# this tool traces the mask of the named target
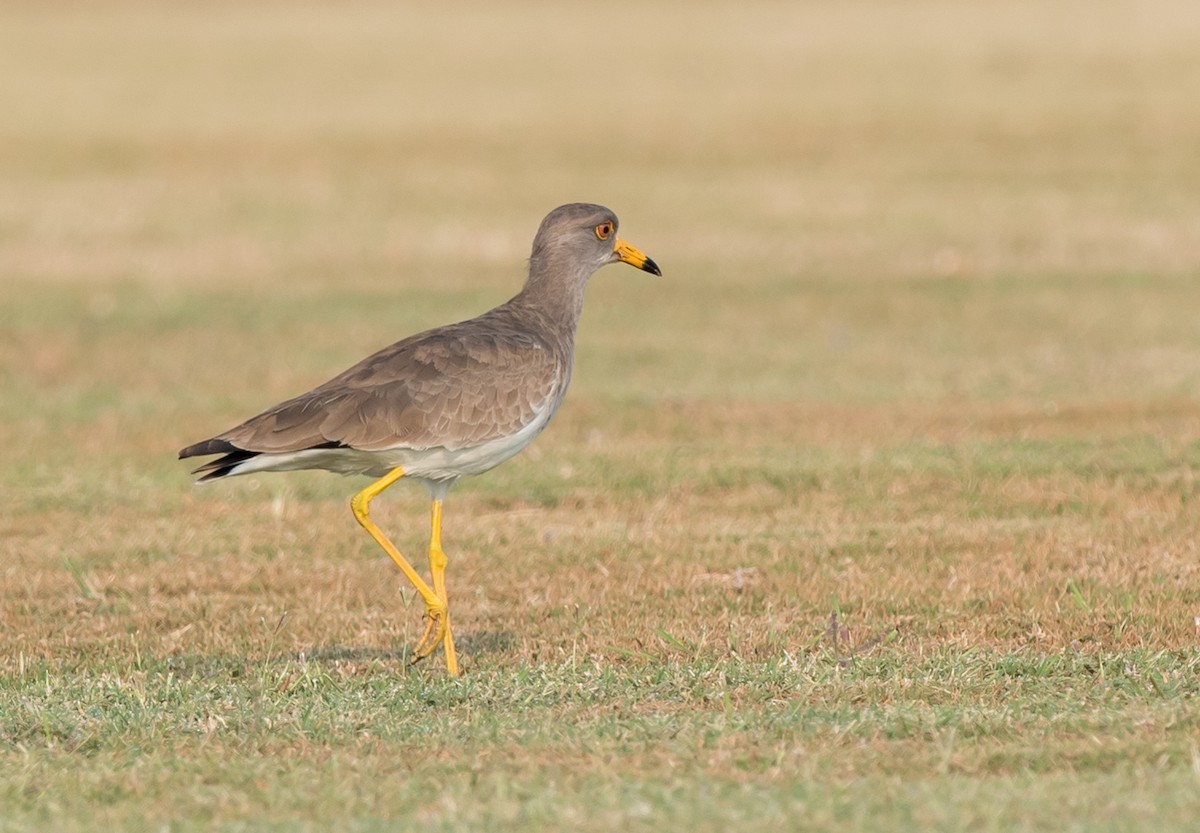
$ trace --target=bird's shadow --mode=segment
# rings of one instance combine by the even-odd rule
[[[176,655],[165,657],[162,663],[175,674],[187,676],[206,676],[221,674],[232,677],[247,676],[253,670],[260,670],[283,663],[297,663],[314,662],[320,664],[352,663],[378,661],[393,664],[397,671],[406,671],[413,667],[411,647],[385,648],[331,644],[306,650],[266,654],[258,657],[227,655]],[[497,631],[457,637],[455,641],[459,653],[476,658],[512,650],[517,641],[515,635],[508,631]],[[437,654],[416,667],[437,664]]]

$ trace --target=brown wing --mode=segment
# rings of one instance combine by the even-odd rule
[[[565,382],[565,372],[551,347],[517,328],[479,319],[413,336],[375,353],[314,390],[279,404],[208,441],[254,452],[287,452],[336,444],[371,451],[397,447],[425,448],[441,446],[453,449],[467,447],[513,433],[528,423]]]

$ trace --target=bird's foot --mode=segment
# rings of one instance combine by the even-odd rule
[[[411,662],[414,664],[430,656],[445,639],[449,626],[449,615],[445,607],[436,608],[428,606],[425,617],[426,625],[422,636],[414,648]]]

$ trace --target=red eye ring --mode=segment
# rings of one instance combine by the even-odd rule
[[[599,240],[607,240],[613,232],[613,224],[610,222],[604,222],[597,226],[594,231]]]

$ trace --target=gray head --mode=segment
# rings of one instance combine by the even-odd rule
[[[531,256],[531,277],[543,269],[553,269],[585,279],[602,266],[619,261],[624,262],[656,275],[662,274],[658,266],[639,250],[617,237],[618,219],[610,209],[596,204],[572,203],[557,207],[544,218],[534,239]]]

